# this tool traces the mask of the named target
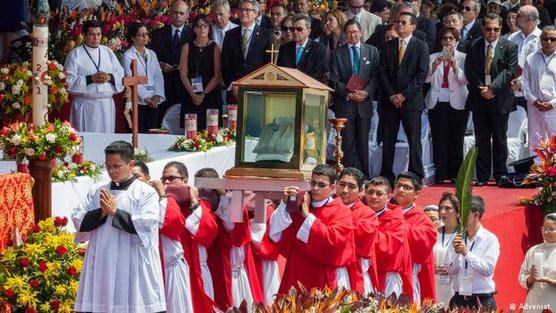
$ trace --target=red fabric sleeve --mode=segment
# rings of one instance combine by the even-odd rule
[[[185,218],[181,212],[179,207],[175,199],[171,197],[167,197],[167,204],[165,212],[164,221],[163,227],[160,229],[160,233],[171,239],[176,241],[180,241],[180,235],[185,226]]]
[[[351,213],[349,209],[341,204],[336,207],[333,215],[328,217],[324,220],[317,218],[314,222],[311,228],[309,238],[306,247],[307,254],[323,264],[338,267],[346,266],[355,260],[355,253],[353,245],[353,223]]]
[[[195,241],[204,246],[208,249],[216,237],[218,233],[218,225],[216,219],[209,202],[201,199],[199,203],[202,209],[202,213],[198,230],[197,234],[194,237]]]
[[[437,237],[437,232],[432,222],[429,217],[425,215],[421,208],[415,207],[409,212],[405,216],[406,221],[409,225],[407,235],[411,251],[412,263],[425,264],[432,253]]]

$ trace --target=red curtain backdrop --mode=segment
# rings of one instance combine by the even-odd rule
[[[15,229],[18,228],[23,237],[32,227],[34,223],[34,209],[32,195],[33,180],[29,174],[15,173],[17,174],[0,175],[0,253],[4,250],[7,240],[12,238]]]

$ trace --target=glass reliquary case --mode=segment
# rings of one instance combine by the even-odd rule
[[[309,177],[312,170],[317,164],[326,163],[326,130],[329,87],[295,69],[280,67],[273,64],[268,64],[237,81],[239,100],[235,166],[226,172],[225,178],[237,177],[303,179]]]

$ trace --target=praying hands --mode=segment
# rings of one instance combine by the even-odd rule
[[[115,197],[105,188],[104,188],[100,190],[100,203],[102,211],[102,217],[104,217],[108,215],[113,215],[116,213],[117,207],[117,202]]]

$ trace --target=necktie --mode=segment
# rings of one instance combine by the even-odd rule
[[[399,64],[403,63],[402,62],[405,51],[405,41],[401,40],[400,42],[399,55]]]
[[[358,74],[359,74],[360,62],[359,47],[355,46],[353,46],[351,47],[352,51],[352,65],[353,73]]]
[[[485,75],[490,75],[491,68],[493,55],[493,48],[491,44],[489,44],[487,48],[487,53],[485,67]]]
[[[242,39],[242,50],[244,57],[246,57],[248,46],[249,40],[249,36],[250,30],[248,29],[244,29],[244,31]]]
[[[466,33],[466,29],[464,26],[461,30],[461,38],[464,39],[465,39],[466,35],[465,37]]]
[[[296,57],[296,66],[299,65],[300,62],[303,54],[303,47],[299,46],[297,46]]]
[[[178,52],[177,51],[179,48],[180,36],[179,31],[180,33],[179,29],[176,29],[176,30],[173,37],[173,43],[174,51]]]
[[[448,63],[444,63],[443,70],[443,81],[441,87],[442,88],[448,88],[449,86],[448,77],[450,69],[450,65]]]

